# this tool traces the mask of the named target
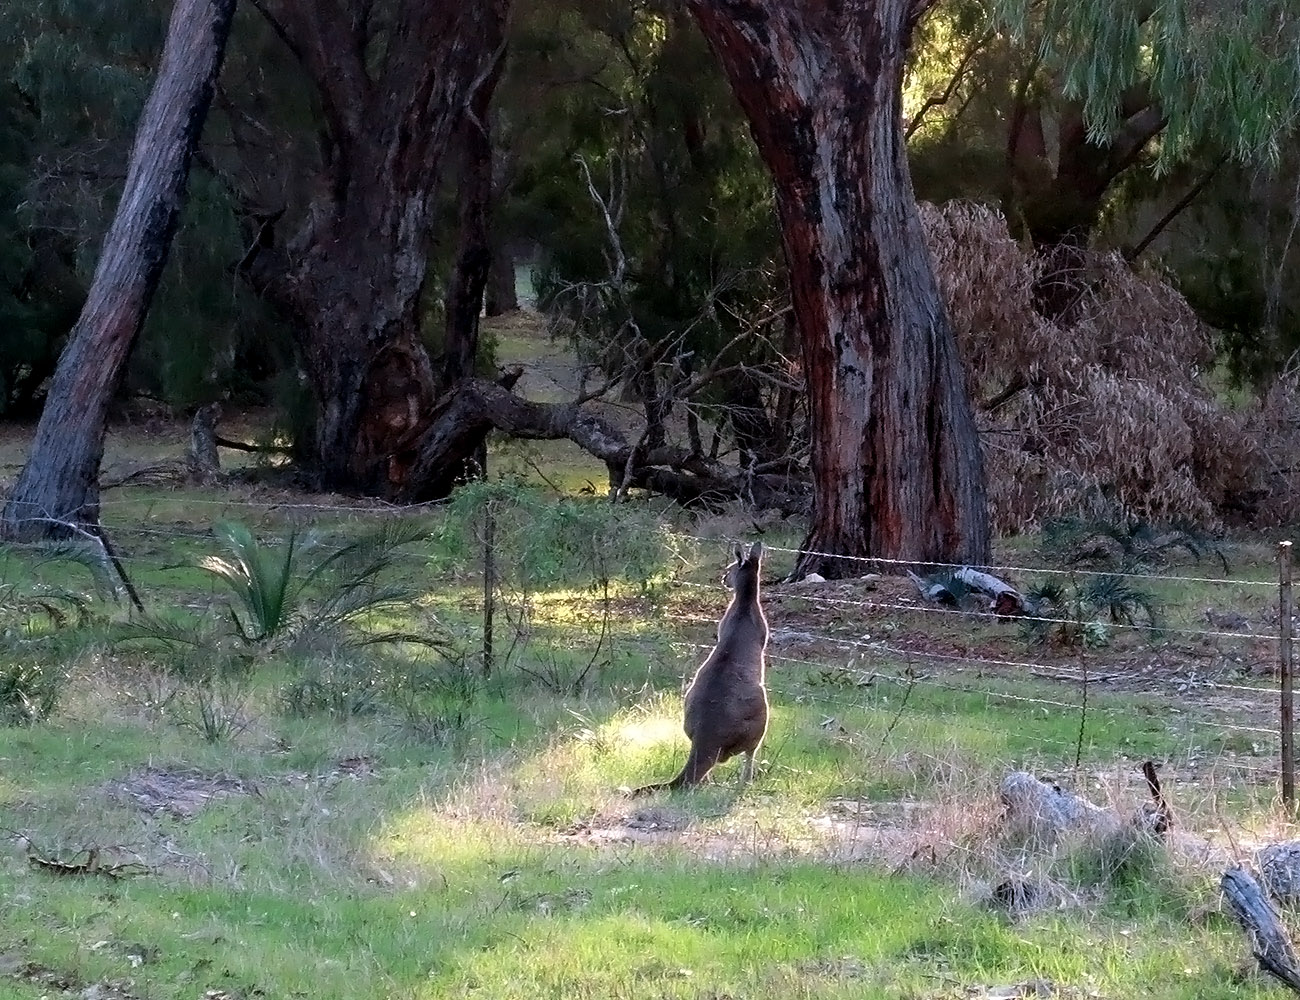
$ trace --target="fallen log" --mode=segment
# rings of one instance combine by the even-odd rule
[[[1238,920],[1247,934],[1253,954],[1262,968],[1295,991],[1300,994],[1300,967],[1295,950],[1275,908],[1267,897],[1259,883],[1245,866],[1238,864],[1225,870],[1221,883],[1223,893]]]
[[[1032,613],[1034,609],[1022,594],[1004,581],[990,574],[967,567],[962,567],[945,576],[923,579],[909,571],[908,575],[926,600],[958,607],[966,591],[974,591],[986,594],[992,598],[992,610],[1000,616],[1021,616]],[[960,585],[954,589],[953,581]]]

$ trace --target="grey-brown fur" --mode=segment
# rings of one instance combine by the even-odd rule
[[[641,787],[634,794],[694,785],[703,780],[715,765],[743,752],[746,756],[741,782],[747,782],[753,778],[754,759],[764,737],[769,716],[765,684],[765,651],[770,630],[760,604],[761,543],[754,543],[747,556],[740,545],[735,546],[735,561],[728,569],[723,581],[735,592],[719,623],[717,644],[696,673],[686,693],[684,729],[692,744],[684,769],[669,782]]]

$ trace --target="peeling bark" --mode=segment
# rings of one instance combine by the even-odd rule
[[[901,85],[905,56],[919,6],[907,0],[856,0],[830,5],[804,0],[690,0],[689,6],[722,64],[751,125],[760,153],[772,172],[809,393],[815,494],[813,523],[794,575],[816,571],[829,578],[863,572],[862,564],[836,556],[881,556],[909,561],[986,562],[989,539],[980,448],[951,329],[944,314],[923,238],[905,156],[901,115]]]

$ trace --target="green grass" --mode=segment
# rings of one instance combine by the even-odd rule
[[[378,651],[254,648],[252,674],[229,677],[242,728],[212,743],[184,723],[202,689],[173,677],[179,661],[169,648],[117,641],[127,610],[96,593],[83,566],[0,551],[0,581],[28,595],[44,587],[78,588],[93,614],[84,625],[0,616],[4,655],[34,657],[67,673],[59,709],[47,723],[0,729],[0,997],[36,997],[113,982],[135,997],[188,999],[219,990],[236,997],[638,997],[970,997],[1026,980],[1051,980],[1058,996],[1255,997],[1272,988],[1242,969],[1249,954],[1239,931],[1218,914],[1214,871],[1155,853],[1111,856],[1087,843],[1028,858],[998,837],[996,784],[1012,767],[1042,772],[1128,811],[1146,796],[1134,765],[1151,757],[1192,778],[1173,790],[1183,827],[1245,837],[1284,833],[1269,780],[1252,777],[1275,753],[1267,738],[1225,729],[1212,697],[1092,684],[1084,713],[1081,686],[1008,667],[905,659],[833,639],[924,634],[941,649],[989,644],[1005,661],[1030,658],[1013,625],[888,613],[863,624],[804,591],[771,591],[774,626],[817,619],[827,641],[796,652],[775,646],[769,681],[774,712],[756,783],[740,789],[735,764],[724,765],[709,788],[629,801],[618,790],[671,776],[685,756],[679,687],[709,645],[722,594],[676,584],[717,584],[721,546],[688,540],[670,545],[644,527],[654,510],[632,505],[608,516],[596,504],[544,522],[532,507],[502,523],[495,673],[482,677],[479,557],[471,511],[451,506],[420,515],[424,536],[386,581],[420,595],[368,623],[387,630],[432,628],[430,616],[459,644],[461,658],[444,661],[412,645]],[[228,599],[195,564],[217,548],[207,526],[235,512],[270,542],[306,516],[144,491],[143,518],[110,508],[131,575],[153,609],[191,626],[220,619]],[[379,701],[360,715],[291,714],[284,693],[304,674],[343,659],[374,676]],[[215,797],[191,816],[141,810],[119,787],[146,768],[240,779],[245,792]],[[1061,886],[1063,904],[1011,921],[986,905],[990,883],[1023,867]],[[72,861],[97,846],[105,863],[141,860],[153,873],[124,879],[55,874],[28,863],[19,833],[41,858]],[[1131,658],[1176,652],[1124,639],[1108,649],[1056,658],[1061,667],[1127,676]],[[355,541],[373,519],[345,513],[314,520],[324,546]],[[1189,623],[1225,591],[1188,586],[1170,617]],[[690,534],[724,537],[736,530],[721,519]],[[597,566],[584,554],[594,538],[612,559]],[[767,540],[790,544],[799,530],[781,526]]]

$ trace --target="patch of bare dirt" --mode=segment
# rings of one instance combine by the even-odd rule
[[[1153,636],[1114,626],[1110,646],[1084,649],[1031,644],[1019,634],[1020,622],[986,613],[951,610],[925,601],[907,578],[875,575],[861,579],[773,586],[765,593],[765,606],[772,629],[770,653],[775,658],[774,676],[802,661],[832,675],[821,679],[851,684],[852,678],[842,675],[847,661],[866,677],[877,669],[891,671],[903,660],[932,682],[980,688],[980,679],[1049,681],[1076,693],[1085,676],[1097,690],[1168,697],[1173,710],[1205,717],[1209,722],[1229,720],[1239,726],[1275,724],[1275,695],[1265,679],[1272,675],[1277,657],[1272,625],[1261,616],[1245,617],[1242,638],[1214,634],[1217,618],[1195,619]]]
[[[150,768],[129,774],[126,778],[110,780],[102,789],[112,799],[131,805],[152,815],[165,814],[180,820],[190,820],[212,801],[235,796],[260,794],[257,784],[230,775],[218,774],[209,775],[195,769]]]
[[[100,788],[110,799],[130,805],[152,815],[164,814],[179,820],[190,820],[211,802],[236,796],[261,795],[259,783],[225,774],[207,774],[196,769],[151,767],[108,782]],[[290,772],[265,779],[275,783],[299,785],[313,781],[366,780],[378,776],[378,762],[367,754],[342,758],[323,772]]]

